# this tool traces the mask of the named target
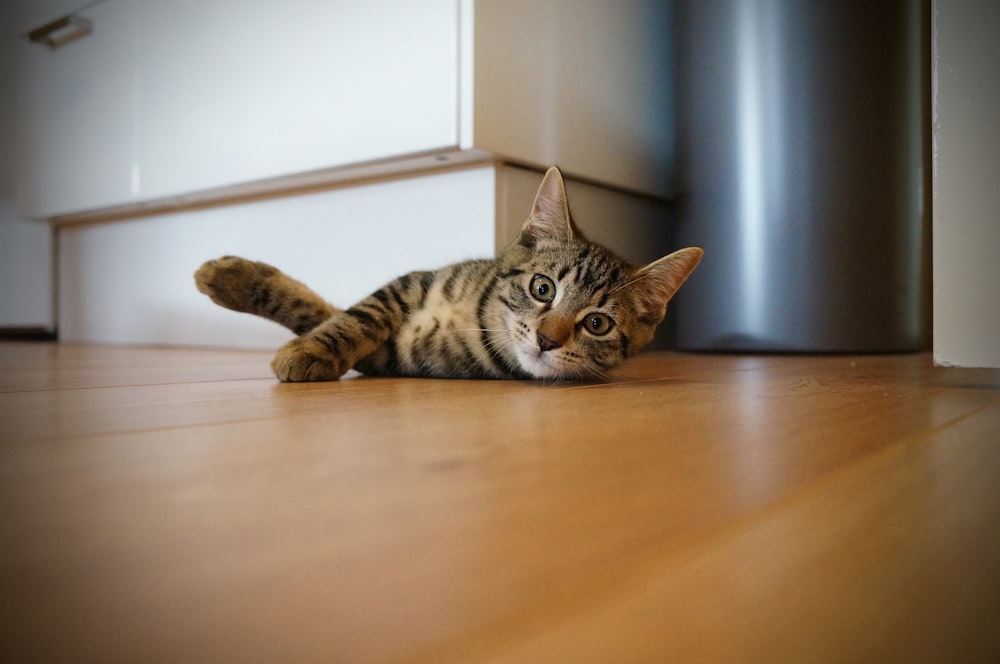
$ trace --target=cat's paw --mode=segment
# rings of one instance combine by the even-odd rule
[[[271,364],[271,368],[280,381],[287,382],[330,381],[337,379],[352,367],[343,365],[341,360],[330,353],[329,349],[315,339],[308,337],[298,337],[285,344],[276,354]]]
[[[194,275],[196,286],[199,291],[209,296],[216,304],[236,311],[253,312],[255,299],[260,297],[260,286],[277,273],[276,269],[266,264],[234,256],[225,256],[218,259],[208,261],[198,268]]]

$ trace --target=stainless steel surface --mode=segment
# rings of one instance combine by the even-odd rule
[[[886,351],[918,349],[922,341],[921,291],[927,275],[922,272],[921,12],[919,1],[858,2],[781,0],[691,0],[676,3],[678,88],[679,208],[679,244],[704,246],[707,255],[677,298],[678,346],[690,349],[781,351]]]

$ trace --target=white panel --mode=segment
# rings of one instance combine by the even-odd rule
[[[475,4],[474,91],[474,146],[538,167],[557,164],[568,174],[664,197],[673,194],[674,163],[670,51],[670,4],[661,0],[547,0],[478,0]]]
[[[392,157],[457,145],[458,16],[456,0],[379,0],[371,3],[352,0],[170,0],[141,0],[138,32],[141,112],[138,128],[141,175],[140,196],[148,199],[306,171]]]
[[[18,48],[18,103],[19,172],[18,211],[22,217],[37,218],[64,212],[127,202],[131,197],[133,94],[132,51],[132,6],[128,3],[110,1],[82,13],[94,22],[94,34],[55,50],[21,39]]]
[[[963,0],[935,3],[933,12],[935,56],[934,133],[934,208],[933,212],[934,354],[937,364],[961,366],[1000,367],[1000,195],[1000,78],[996,73],[996,63],[1000,61],[1000,3]]]
[[[494,235],[494,168],[486,167],[339,189],[319,193],[99,225],[65,228],[60,231],[60,338],[75,341],[187,344],[270,348],[284,342],[292,335],[275,324],[217,307],[195,289],[192,273],[204,260],[231,253],[271,263],[308,284],[336,304],[349,305],[396,276],[417,269],[432,269],[458,260],[492,255]]]

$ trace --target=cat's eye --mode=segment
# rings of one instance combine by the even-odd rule
[[[549,278],[543,275],[536,274],[532,279],[530,285],[530,292],[532,297],[540,302],[548,303],[552,301],[556,292],[556,287],[554,282]]]
[[[607,315],[600,313],[592,313],[587,316],[584,321],[584,325],[589,332],[595,336],[604,336],[610,332],[614,325],[613,320]]]

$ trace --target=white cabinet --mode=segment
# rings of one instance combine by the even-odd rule
[[[21,47],[20,81],[22,154],[25,168],[19,203],[23,216],[44,218],[87,210],[109,208],[237,184],[455,146],[457,139],[457,6],[454,0],[384,0],[364,4],[348,0],[301,0],[277,3],[257,0],[108,0],[79,13],[93,22],[93,34],[55,50],[25,42]]]
[[[559,164],[569,180],[576,218],[592,235],[638,261],[670,250],[666,199],[673,191],[672,123],[669,90],[669,0],[100,0],[44,0],[49,10],[66,7],[93,22],[93,34],[54,50],[20,39],[18,53],[19,214],[57,224],[59,338],[75,341],[273,346],[288,335],[276,326],[223,311],[195,291],[190,275],[201,261],[226,253],[241,254],[283,266],[337,302],[349,302],[401,272],[489,254],[510,238],[526,215],[544,166]],[[40,23],[59,16],[40,11],[37,0],[17,0]]]
[[[668,71],[669,3],[664,0],[393,0],[170,0],[106,0],[79,12],[93,22],[93,34],[55,50],[25,41],[19,45],[19,130],[23,168],[18,200],[21,216],[60,221],[127,215],[133,211],[284,189],[484,157],[540,167],[558,162],[569,175],[654,195],[670,195],[673,163]]]
[[[136,60],[137,131],[140,197],[153,198],[453,147],[457,136],[458,25],[455,0],[381,0],[363,3],[356,0],[249,1],[245,0],[152,0],[139,3]]]
[[[134,155],[134,115],[132,48],[132,11],[128,2],[105,2],[85,11],[96,25],[94,34],[54,50],[23,40],[17,46],[18,214],[26,218],[45,217],[61,213],[123,204],[135,199],[130,179]],[[43,24],[59,16],[43,18]]]

